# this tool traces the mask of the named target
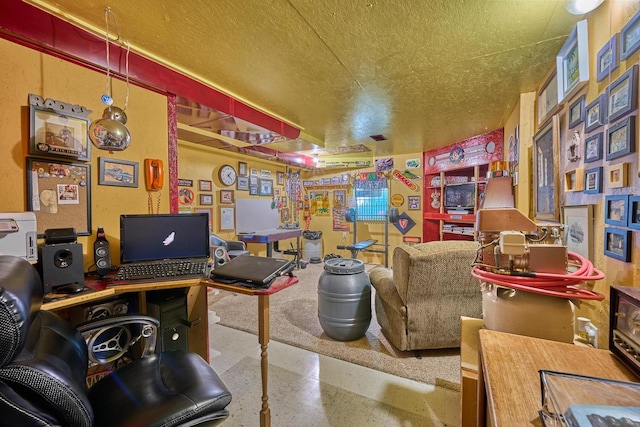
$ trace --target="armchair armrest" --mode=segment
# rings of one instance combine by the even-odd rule
[[[405,304],[402,300],[398,291],[394,284],[393,275],[393,271],[390,269],[382,267],[377,267],[370,271],[369,276],[371,283],[375,290],[379,298],[387,302],[389,306],[397,308],[403,316],[406,314]]]

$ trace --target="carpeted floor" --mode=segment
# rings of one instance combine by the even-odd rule
[[[318,320],[317,291],[318,280],[323,271],[323,264],[309,264],[306,269],[294,271],[300,282],[270,297],[270,327],[271,339],[311,351],[410,379],[459,391],[460,375],[459,349],[431,350],[424,350],[417,352],[402,352],[393,347],[384,337],[376,320],[372,302],[372,321],[364,337],[357,340],[344,342],[334,340],[325,334]],[[220,324],[257,335],[257,304],[258,298],[222,291],[209,296],[209,306],[220,318]],[[367,266],[368,271],[374,266]]]

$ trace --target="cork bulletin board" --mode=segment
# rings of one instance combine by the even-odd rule
[[[46,229],[65,228],[75,228],[77,235],[91,235],[91,213],[90,180],[91,174],[90,165],[86,164],[56,161],[27,157],[27,185],[28,189],[27,210],[34,212],[36,216],[38,237],[42,237]]]

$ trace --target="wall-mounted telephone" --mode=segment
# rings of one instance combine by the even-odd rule
[[[145,159],[145,173],[146,185],[147,191],[157,191],[162,190],[163,186],[164,176],[163,164],[162,160],[158,159]]]

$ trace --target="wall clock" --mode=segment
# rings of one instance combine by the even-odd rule
[[[221,183],[226,186],[230,186],[235,184],[237,177],[236,171],[234,167],[230,165],[224,165],[220,167],[218,173],[218,177]]]

